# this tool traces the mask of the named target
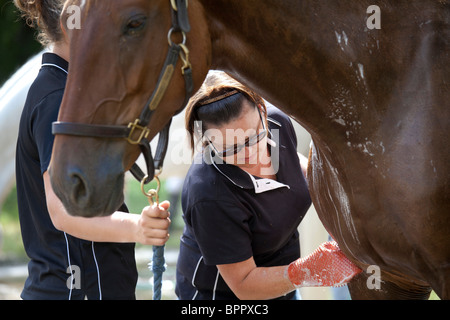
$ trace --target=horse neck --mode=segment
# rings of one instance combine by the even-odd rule
[[[366,25],[366,12],[371,0],[349,1],[344,5],[340,2],[327,2],[288,0],[281,1],[201,0],[209,23],[212,45],[212,68],[223,70],[256,91],[269,101],[290,115],[316,137],[348,144],[349,140],[369,136],[378,130],[383,117],[387,119],[386,112],[392,112],[394,118],[402,114],[394,106],[400,104],[392,99],[411,84],[402,83],[408,73],[423,72],[422,61],[431,61],[429,56],[409,55],[428,36],[416,26],[432,18],[422,14],[425,10],[409,7],[406,2],[399,2],[394,11],[399,13],[395,20],[385,21],[381,30],[367,30]],[[410,24],[406,11],[419,17],[417,23]],[[425,9],[428,3],[424,1],[420,3]],[[417,37],[405,37],[405,32]],[[379,75],[383,76],[384,81],[379,81]],[[397,24],[405,26],[399,29]],[[398,83],[394,89],[392,83]]]
[[[206,14],[209,20],[210,33],[212,38],[213,50],[212,68],[226,71],[241,82],[254,89],[267,100],[294,118],[312,133],[318,131],[323,125],[323,121],[329,101],[329,97],[321,92],[321,83],[316,79],[312,79],[317,73],[317,62],[310,60],[322,58],[323,51],[318,53],[314,37],[319,37],[320,31],[315,31],[296,14],[309,9],[303,5],[302,1],[250,1],[230,0],[208,1],[204,0],[204,5]]]

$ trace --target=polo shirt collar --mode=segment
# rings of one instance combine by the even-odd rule
[[[284,187],[290,188],[289,186],[278,181],[266,178],[256,179],[250,174],[236,166],[225,163],[222,158],[216,156],[212,148],[208,145],[204,151],[204,161],[208,164],[212,164],[216,170],[220,173],[232,183],[242,189],[254,189],[256,194]],[[272,155],[274,151],[281,158],[280,152],[285,149],[285,146],[280,143],[276,144],[273,140],[268,140],[268,145],[272,150]],[[270,137],[271,135],[270,130],[277,126],[279,129],[282,125],[277,121],[268,117]]]
[[[247,173],[251,180],[254,186],[255,192],[256,193],[262,193],[267,191],[274,190],[280,188],[286,187],[289,189],[291,188],[287,185],[282,183],[268,178],[255,179],[251,174]]]
[[[68,71],[69,65],[68,61],[67,61],[61,57],[56,54],[48,52],[47,52],[43,54],[42,59],[42,65],[45,66],[55,65],[57,67],[62,69],[66,72]]]

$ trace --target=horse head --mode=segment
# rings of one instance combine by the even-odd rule
[[[183,107],[188,97],[186,91],[196,91],[206,76],[211,53],[211,43],[202,9],[194,2],[189,4],[189,11],[185,0],[160,0],[156,1],[134,0],[107,1],[85,0],[74,3],[81,9],[81,28],[67,30],[70,43],[70,64],[68,80],[58,119],[52,128],[55,135],[52,158],[49,171],[53,188],[70,214],[88,217],[112,214],[123,202],[124,173],[131,168],[141,152],[141,147],[155,136],[169,123],[173,115]],[[185,72],[192,72],[187,77]]]

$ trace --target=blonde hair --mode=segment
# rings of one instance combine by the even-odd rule
[[[63,33],[60,26],[60,16],[64,6],[65,0],[14,0],[14,4],[20,11],[22,16],[30,27],[35,28],[38,32],[37,40],[44,46],[59,42],[63,39]]]
[[[225,73],[220,71],[210,71],[202,86],[190,100],[186,108],[185,121],[185,126],[190,138],[190,148],[194,154],[195,148],[194,135],[201,139],[207,127],[204,123],[217,125],[223,123],[227,123],[232,120],[240,114],[243,100],[246,99],[256,107],[260,106],[262,113],[267,116],[267,112],[264,100],[257,94],[239,82],[229,76]],[[212,117],[205,118],[198,114],[200,107],[202,112],[206,109]],[[197,121],[203,121],[201,131],[194,126]]]

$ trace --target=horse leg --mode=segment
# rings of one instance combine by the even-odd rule
[[[370,273],[362,272],[359,275],[352,279],[348,286],[351,297],[354,300],[426,300],[429,298],[431,291],[430,287],[421,285],[411,282],[396,282],[389,280],[383,280],[383,274],[379,282],[374,282]]]

